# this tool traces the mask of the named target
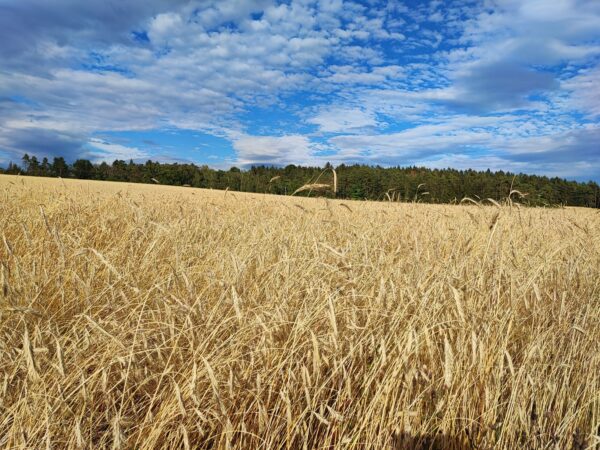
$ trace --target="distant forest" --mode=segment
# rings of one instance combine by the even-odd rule
[[[600,208],[600,186],[594,182],[581,183],[560,178],[502,172],[447,169],[432,169],[420,167],[387,167],[343,164],[334,168],[337,174],[337,198],[365,200],[417,201],[427,203],[454,203],[468,197],[476,201],[487,199],[500,201],[508,197],[511,189],[518,191],[519,202],[533,206],[557,206],[562,205]],[[69,165],[63,157],[55,157],[51,163],[46,157],[42,161],[25,154],[20,165],[10,163],[6,169],[0,169],[0,173],[141,183],[151,183],[239,191],[288,195],[307,183],[332,184],[332,172],[318,167],[305,167],[290,165],[283,167],[257,166],[244,171],[234,167],[228,170],[218,170],[193,164],[163,163],[151,161],[141,164],[116,160],[112,163],[93,164],[88,160],[82,158]],[[295,195],[317,195],[310,191],[304,191]],[[333,196],[332,192],[320,192],[317,194]],[[331,168],[328,163],[325,169]]]

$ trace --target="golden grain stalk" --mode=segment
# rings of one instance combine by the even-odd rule
[[[309,191],[326,191],[331,189],[331,185],[327,184],[319,183],[313,183],[311,184],[306,184],[295,190],[292,194],[293,195],[294,195],[300,192]]]
[[[337,192],[337,174],[334,168],[329,168],[331,169],[326,169],[322,172],[319,175],[313,183],[309,182],[297,189],[292,193],[292,196],[300,192],[307,191],[311,192],[314,191],[321,192],[325,192],[331,190],[335,195]],[[326,171],[331,170],[333,178],[333,184],[318,183],[319,180]]]

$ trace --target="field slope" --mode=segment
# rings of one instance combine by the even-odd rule
[[[537,209],[357,202],[272,196],[160,186],[0,176],[0,447],[5,448],[406,448],[488,449],[497,448],[592,448],[600,442],[600,213],[589,209]]]

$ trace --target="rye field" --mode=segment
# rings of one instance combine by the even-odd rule
[[[0,448],[225,449],[592,449],[600,447],[600,212],[590,209],[564,208],[550,209],[466,204],[453,206],[382,202],[357,202],[118,183],[0,176]]]

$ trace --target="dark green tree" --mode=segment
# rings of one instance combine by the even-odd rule
[[[52,176],[65,178],[69,176],[69,167],[63,157],[54,157],[51,168],[51,172]]]
[[[73,173],[76,178],[81,179],[89,179],[93,178],[94,174],[94,168],[93,164],[89,160],[85,159],[77,159],[73,165]]]
[[[50,165],[47,157],[44,157],[41,164],[40,169],[40,175],[46,177],[51,176],[51,167]]]
[[[25,153],[22,158],[23,167],[23,171],[28,172],[29,166],[31,161],[29,156],[28,153]]]
[[[15,175],[21,174],[22,173],[22,169],[11,161],[11,163],[10,161],[7,168],[5,171],[6,174]]]
[[[30,159],[27,169],[27,174],[30,175],[35,176],[39,176],[41,171],[40,164],[36,156],[32,156]]]

